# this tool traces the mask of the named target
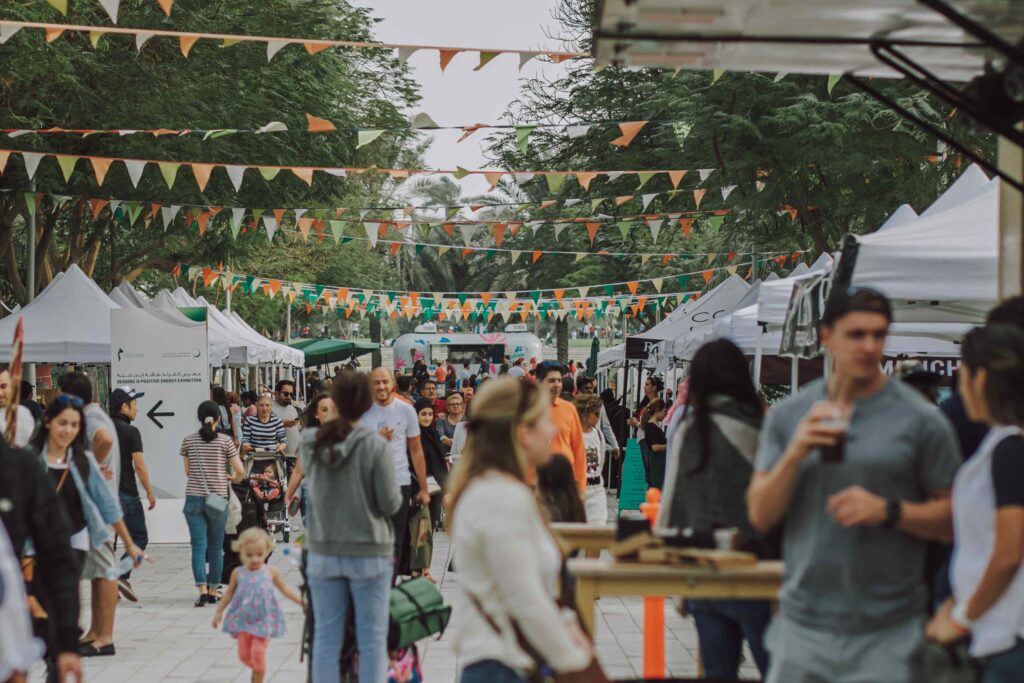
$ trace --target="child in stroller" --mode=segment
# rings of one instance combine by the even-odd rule
[[[284,502],[284,492],[287,486],[287,472],[282,454],[270,451],[252,451],[247,460],[249,486],[257,502],[265,511],[267,531],[273,536],[280,532],[284,542],[290,541],[290,526]]]

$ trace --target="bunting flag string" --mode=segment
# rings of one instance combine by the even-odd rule
[[[56,160],[67,183],[75,171],[79,160],[88,160],[100,186],[115,161],[124,164],[136,188],[146,167],[157,167],[169,188],[173,187],[179,170],[184,165],[192,170],[200,191],[204,190],[213,171],[218,168],[224,169],[236,190],[240,190],[246,170],[255,170],[267,181],[273,180],[283,170],[287,170],[308,185],[312,185],[314,172],[345,178],[350,174],[377,173],[390,175],[392,179],[401,182],[414,175],[450,175],[457,179],[472,175],[483,175],[494,188],[503,177],[510,176],[517,182],[527,182],[537,176],[545,178],[550,193],[556,194],[569,177],[575,177],[584,190],[589,191],[590,182],[597,176],[603,176],[611,182],[625,175],[635,175],[639,181],[638,190],[655,176],[662,174],[680,178],[687,170],[562,171],[542,170],[531,171],[489,170],[469,170],[459,167],[454,170],[432,169],[394,169],[371,167],[296,166],[222,163],[95,156],[24,150],[0,149],[0,173],[4,172],[11,156],[21,156],[30,179],[34,176],[40,162],[49,156]],[[634,199],[634,194],[615,197],[616,206]],[[694,190],[694,196],[698,203],[697,193],[706,190]],[[649,195],[640,195],[645,200]],[[708,176],[701,174],[704,181]]]
[[[118,16],[121,0],[97,0],[111,20],[116,25]],[[68,0],[47,0],[47,3],[65,17],[68,11]],[[155,0],[166,16],[170,16],[173,6],[174,0]]]
[[[182,54],[186,59],[197,41],[213,41],[224,47],[242,43],[262,43],[266,45],[268,63],[284,46],[301,45],[309,55],[313,55],[330,48],[342,48],[352,50],[396,50],[398,59],[405,61],[418,51],[437,51],[442,72],[459,53],[479,53],[477,70],[504,54],[517,55],[520,69],[535,58],[544,57],[555,63],[590,57],[590,53],[540,50],[528,50],[405,44],[313,38],[301,38],[177,31],[151,28],[134,28],[53,23],[12,20],[0,20],[0,43],[4,43],[22,29],[43,30],[46,35],[47,42],[51,42],[65,32],[86,33],[96,40],[105,35],[129,35],[134,37],[136,48],[140,51],[149,40],[156,37],[177,39]]]

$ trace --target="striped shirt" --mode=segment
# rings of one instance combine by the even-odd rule
[[[223,434],[217,434],[213,441],[207,442],[197,433],[187,435],[181,444],[180,455],[188,459],[188,480],[186,488],[186,495],[205,496],[212,493],[227,497],[228,493],[227,484],[227,467],[229,460],[237,455],[237,451],[231,438]]]
[[[284,424],[280,418],[272,414],[266,423],[261,422],[256,415],[246,417],[243,422],[243,433],[242,444],[251,444],[257,450],[276,450],[277,444],[287,442]]]

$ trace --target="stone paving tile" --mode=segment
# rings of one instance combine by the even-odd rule
[[[148,554],[156,560],[135,573],[133,583],[141,603],[119,602],[115,630],[117,656],[85,660],[86,681],[108,683],[210,682],[224,683],[249,681],[249,674],[238,661],[233,638],[211,628],[213,607],[194,608],[195,590],[192,585],[188,545],[158,545],[149,547]],[[627,680],[639,677],[642,672],[642,649],[643,599],[606,597],[598,601],[596,647],[599,660],[613,679]],[[299,659],[303,616],[299,607],[281,599],[287,618],[288,634],[272,642],[267,653],[268,681],[298,683],[305,681],[306,662]],[[672,601],[666,604],[666,660],[670,676],[695,676],[697,639],[692,619],[679,615]],[[427,683],[456,683],[459,667],[450,632],[440,639],[420,643],[421,663]],[[436,534],[431,572],[447,601],[457,604],[457,574],[448,572],[449,546],[445,533]],[[299,586],[300,572],[282,553],[276,551],[270,561],[291,585]],[[748,651],[740,676],[749,679],[758,677]],[[449,629],[454,628],[461,616],[456,606]],[[83,603],[83,624],[88,622],[88,600]],[[32,683],[44,681],[39,669],[31,677]],[[83,594],[88,592],[87,584],[82,584]]]

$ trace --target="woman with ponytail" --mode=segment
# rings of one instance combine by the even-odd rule
[[[217,602],[216,588],[222,574],[224,537],[228,508],[228,466],[231,470],[231,481],[240,482],[244,475],[244,469],[233,440],[226,434],[217,432],[221,417],[220,406],[210,399],[199,404],[197,415],[200,425],[199,432],[187,435],[181,445],[180,453],[183,458],[187,480],[184,513],[190,534],[192,571],[199,595],[194,605],[198,607]]]
[[[529,473],[551,460],[550,444],[556,430],[550,416],[551,396],[537,384],[508,377],[488,381],[473,400],[473,417],[467,422],[467,439],[458,464],[450,479],[451,510],[449,519],[459,575],[458,586],[465,599],[464,617],[457,627],[456,646],[462,670],[461,683],[525,683],[528,674],[542,663],[558,674],[596,668],[593,649],[577,625],[566,623],[555,598],[564,559],[543,517],[533,490],[526,483]],[[599,680],[599,669],[587,680]]]

